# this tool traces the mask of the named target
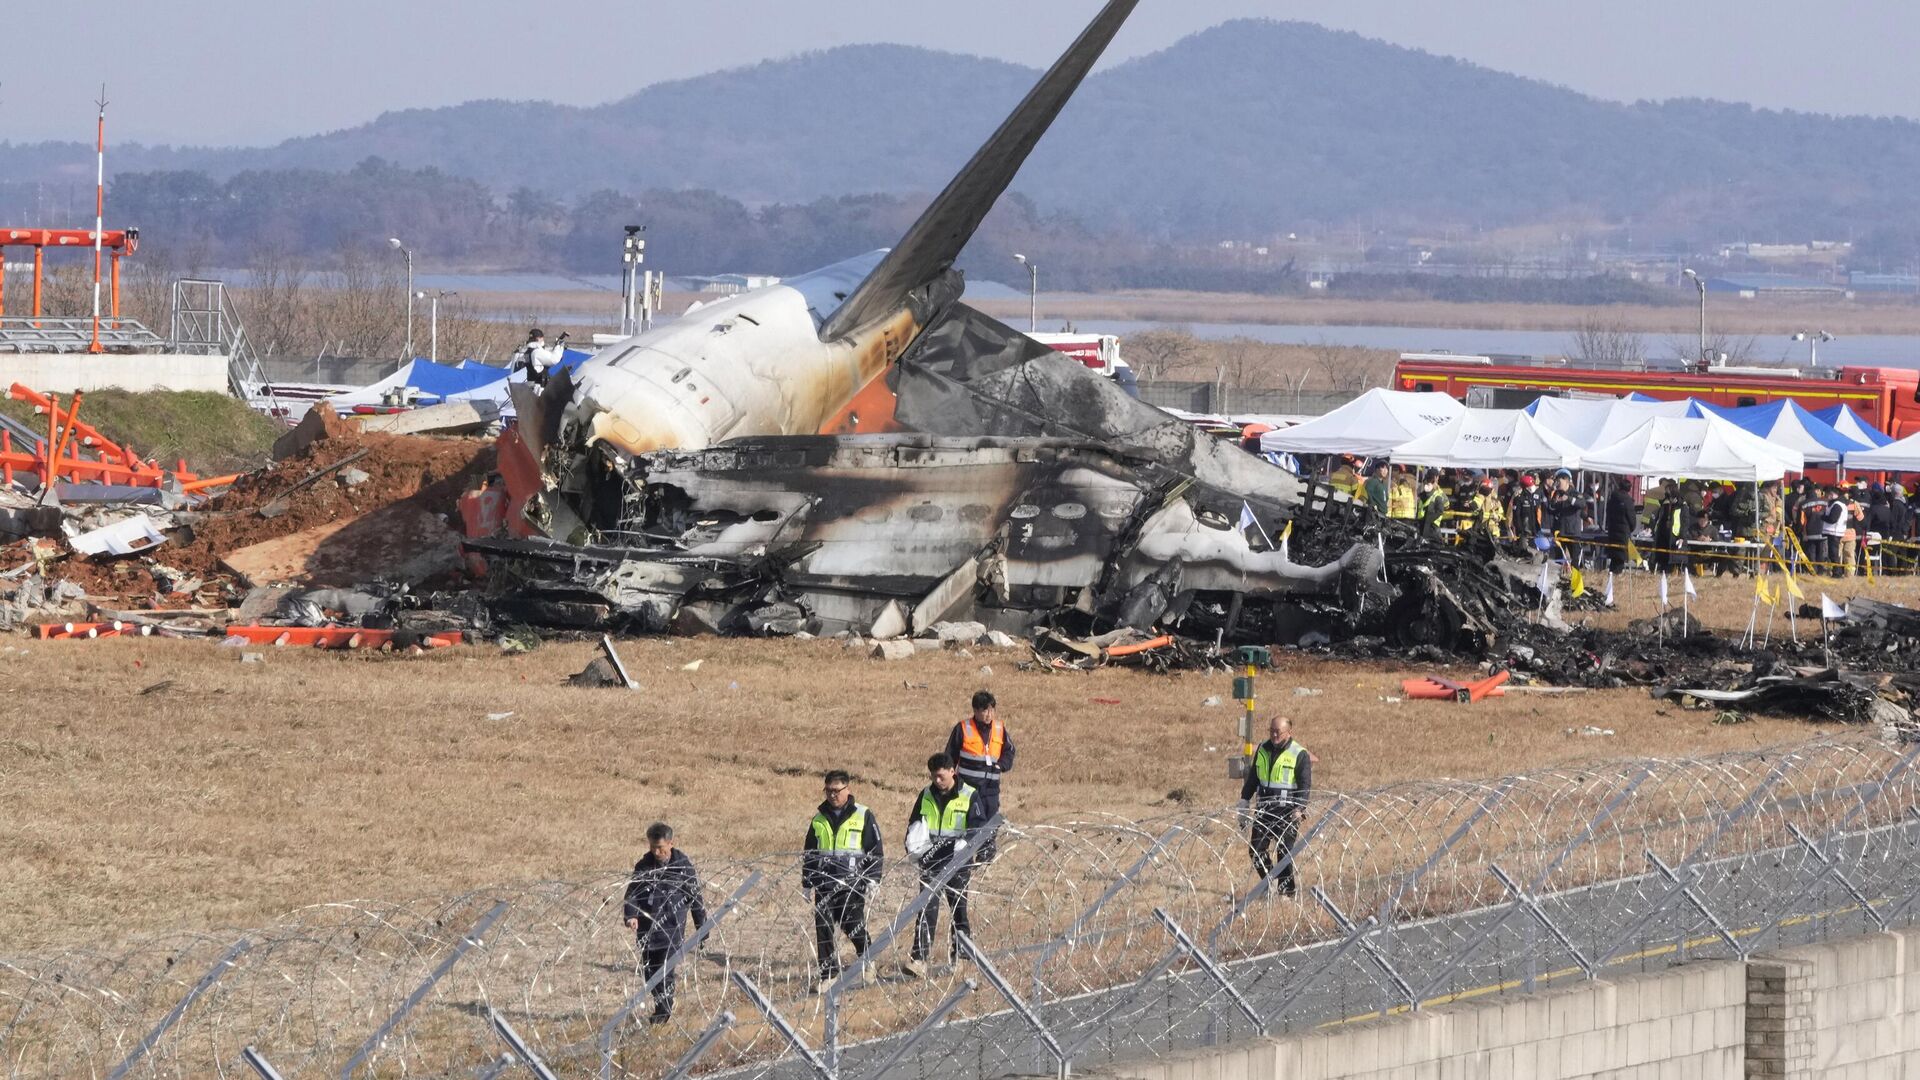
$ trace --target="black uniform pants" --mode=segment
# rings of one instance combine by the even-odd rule
[[[990,820],[1000,813],[1000,789],[997,781],[990,786],[982,786],[978,780],[969,780],[976,789],[973,799],[975,804],[981,806],[983,820]],[[975,861],[979,863],[992,862],[997,856],[997,835],[1000,827],[996,826],[980,844]]]
[[[1264,879],[1281,860],[1285,860],[1298,840],[1299,816],[1297,808],[1290,804],[1262,802],[1255,810],[1249,844],[1253,865],[1258,877]],[[1274,887],[1280,894],[1290,896],[1295,893],[1295,867],[1289,859],[1275,877]]]
[[[839,929],[852,944],[857,956],[864,956],[869,943],[866,927],[866,896],[862,890],[849,886],[828,885],[816,890],[813,911],[819,969],[823,977],[835,976],[840,970],[835,944],[834,931]]]
[[[913,960],[924,960],[928,958],[937,929],[943,898],[952,910],[951,929],[954,934],[971,934],[968,912],[967,890],[971,872],[969,868],[957,871],[944,887],[931,897],[917,917],[912,954]],[[945,864],[945,860],[931,861],[931,867],[921,871],[922,889],[932,884]],[[957,959],[959,954],[957,937],[950,938],[949,960]]]
[[[675,971],[667,971],[654,989],[652,994],[655,1004],[655,1013],[661,1015],[670,1015],[673,1008],[677,975]],[[667,960],[678,946],[656,948],[646,947],[643,936],[641,947],[644,978],[650,982],[665,966]]]

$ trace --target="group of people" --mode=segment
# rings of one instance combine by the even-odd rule
[[[928,781],[912,804],[903,843],[923,889],[938,886],[916,919],[912,949],[900,972],[913,979],[927,976],[943,902],[951,912],[946,956],[950,965],[964,960],[961,936],[971,936],[968,889],[974,868],[994,858],[1003,778],[1013,767],[1016,749],[991,692],[982,690],[972,696],[969,715],[951,728],[945,748],[926,759]],[[854,797],[850,773],[834,768],[823,775],[823,798],[807,826],[803,846],[801,889],[812,905],[816,951],[816,994],[842,975],[841,937],[853,948],[854,963],[864,965],[872,942],[867,929],[867,901],[884,873],[886,850],[877,814]],[[654,984],[651,1023],[665,1024],[672,1016],[677,978],[667,963],[684,946],[688,921],[697,932],[708,919],[697,872],[667,823],[654,823],[647,831],[648,852],[635,864],[622,907],[625,925],[635,932],[645,978]],[[1248,847],[1256,877],[1280,896],[1294,897],[1297,883],[1292,860],[1312,786],[1314,756],[1293,737],[1292,719],[1279,715],[1270,720],[1267,740],[1254,749],[1242,784],[1239,807],[1248,828]]]
[[[1390,519],[1404,520],[1428,539],[1439,539],[1445,529],[1485,553],[1565,558],[1576,567],[1626,568],[1636,550],[1654,570],[1710,569],[1724,574],[1752,568],[1752,557],[1702,547],[1727,541],[1753,541],[1814,573],[1850,574],[1865,563],[1873,546],[1880,546],[1879,566],[1892,573],[1915,571],[1920,518],[1902,483],[1858,481],[1820,485],[1805,476],[1788,488],[1778,480],[1757,484],[1674,479],[1659,481],[1641,497],[1632,479],[1591,477],[1581,486],[1567,468],[1551,472],[1408,469],[1377,462],[1364,467],[1348,456],[1331,463],[1328,481]]]
[[[960,936],[971,934],[967,893],[973,867],[993,859],[1003,777],[1014,767],[1015,747],[991,692],[973,694],[969,715],[952,727],[945,748],[926,759],[928,782],[913,802],[903,843],[923,886],[941,886],[918,915],[912,948],[901,972],[915,978],[926,976],[943,902],[951,910],[948,962],[961,960]],[[832,983],[843,970],[837,939],[845,937],[858,963],[864,963],[871,942],[866,925],[866,902],[884,872],[886,851],[877,814],[853,796],[850,773],[834,768],[823,775],[823,798],[807,826],[802,847],[801,886],[812,907],[816,944],[816,993]],[[676,975],[664,965],[683,946],[688,919],[697,931],[707,919],[697,874],[686,854],[674,848],[672,827],[658,822],[648,829],[649,851],[635,865],[622,908],[627,927],[636,931],[645,977],[656,982],[651,1023],[665,1023],[672,1014]]]

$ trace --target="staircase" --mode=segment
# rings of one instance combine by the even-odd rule
[[[172,286],[170,342],[180,352],[208,355],[225,354],[229,359],[229,384],[231,392],[258,410],[279,418],[286,415],[279,402],[221,280],[179,279]]]

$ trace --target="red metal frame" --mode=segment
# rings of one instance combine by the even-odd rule
[[[32,308],[31,316],[38,319],[42,314],[44,254],[47,248],[74,248],[91,249],[95,242],[95,230],[10,228],[0,230],[0,316],[5,316],[5,248],[10,247],[30,247],[34,249]],[[119,259],[138,250],[138,230],[104,230],[98,235],[102,248],[112,253],[110,317],[120,319]]]

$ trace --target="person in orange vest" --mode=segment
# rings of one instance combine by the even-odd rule
[[[982,689],[971,698],[971,714],[953,727],[944,752],[956,763],[958,776],[976,791],[975,801],[981,806],[981,820],[990,820],[1000,812],[1001,776],[1014,768],[1015,744],[997,714],[997,702],[992,692]],[[995,853],[995,838],[990,836],[980,849],[980,861],[989,861]]]

